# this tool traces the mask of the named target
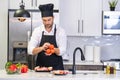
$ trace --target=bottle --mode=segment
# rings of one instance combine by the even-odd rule
[[[110,69],[110,74],[116,74],[116,68],[114,63],[112,63]]]
[[[106,74],[110,74],[110,67],[108,63],[107,62],[106,69]]]
[[[116,74],[116,66],[114,64],[114,74]]]
[[[114,67],[112,66],[110,66],[110,74],[114,74]]]

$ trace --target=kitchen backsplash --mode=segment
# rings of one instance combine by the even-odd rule
[[[84,54],[85,50],[85,46],[89,45],[90,46],[100,46],[101,48],[100,60],[105,60],[114,59],[112,58],[117,59],[115,58],[119,59],[118,58],[120,59],[120,35],[102,35],[104,36],[96,37],[80,37],[82,36],[76,37],[68,37],[68,42],[67,53],[69,56],[69,60],[72,61],[73,57],[72,58],[74,50],[76,47],[81,47],[83,51]],[[81,52],[77,52],[76,56],[76,60],[79,61],[81,61],[81,54],[78,54]]]

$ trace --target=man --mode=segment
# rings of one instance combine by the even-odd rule
[[[35,55],[37,55],[36,64],[36,66],[47,67],[53,67],[54,70],[61,70],[65,69],[63,67],[63,63],[62,56],[66,51],[67,39],[65,31],[60,27],[57,26],[54,22],[53,9],[54,5],[52,4],[46,4],[44,5],[40,5],[39,8],[40,9],[42,18],[43,24],[42,26],[38,27],[34,30],[32,34],[31,39],[28,46],[29,53],[31,53]],[[53,53],[49,55],[46,54],[46,50],[48,49],[50,44],[54,45],[54,55]]]

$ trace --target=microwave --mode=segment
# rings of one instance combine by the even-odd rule
[[[120,34],[120,11],[103,11],[103,17],[102,24],[103,22],[102,29],[103,34]]]

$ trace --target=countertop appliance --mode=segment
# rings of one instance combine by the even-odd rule
[[[104,66],[109,65],[114,65],[116,68],[116,70],[120,70],[120,59],[111,59],[109,60],[103,61]]]

